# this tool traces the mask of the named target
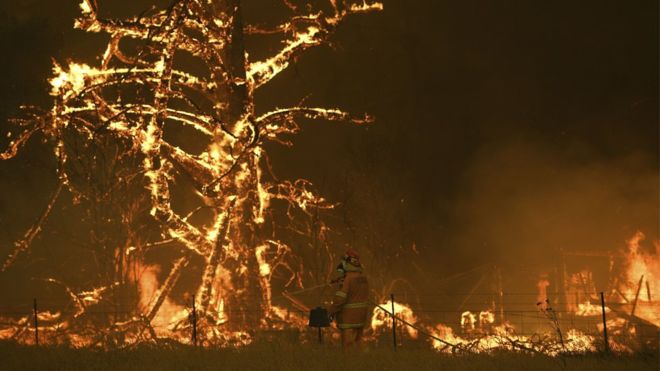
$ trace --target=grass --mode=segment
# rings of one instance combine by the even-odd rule
[[[598,354],[564,357],[563,359],[510,353],[486,355],[452,356],[439,354],[429,349],[411,348],[400,348],[396,353],[387,347],[368,347],[364,351],[351,353],[343,352],[335,346],[302,345],[298,346],[281,342],[262,342],[238,349],[206,349],[184,346],[168,347],[142,346],[129,349],[103,351],[88,349],[74,349],[63,347],[39,347],[25,346],[3,341],[0,345],[0,369],[7,370],[362,370],[466,370],[484,371],[497,370],[508,371],[537,370],[575,370],[596,371],[619,370],[659,370],[658,354],[627,356],[610,356]]]

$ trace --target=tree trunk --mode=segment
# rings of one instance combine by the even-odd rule
[[[220,120],[232,130],[241,118],[247,114],[249,106],[247,86],[245,82],[246,78],[246,64],[243,27],[240,0],[213,0],[212,7],[217,15],[224,15],[223,20],[231,23],[231,33],[227,42],[219,51],[224,65],[224,70],[214,76],[218,87],[216,91],[217,102],[224,102],[227,106],[218,113]]]

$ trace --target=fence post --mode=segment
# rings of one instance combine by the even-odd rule
[[[37,303],[37,299],[33,297],[33,307],[34,319],[35,339],[35,345],[37,346],[39,345],[38,326],[38,316]]]
[[[193,295],[192,304],[192,313],[191,317],[192,323],[192,340],[193,346],[197,346],[197,324],[196,307],[195,298]]]
[[[638,286],[633,304],[633,306],[630,315],[632,317],[634,316],[638,302],[639,297],[643,281],[644,277],[644,275],[643,274],[640,278]]]
[[[605,346],[605,351],[609,353],[610,349],[609,350],[609,345],[607,331],[606,317],[605,308],[604,293],[600,291],[601,303],[602,313],[603,327],[603,331]]]
[[[395,313],[394,296],[395,295],[391,294],[391,305],[392,315],[391,313],[392,320],[392,324],[393,344],[394,350],[395,352],[397,348],[396,329],[396,320]]]

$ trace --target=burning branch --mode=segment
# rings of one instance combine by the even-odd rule
[[[91,290],[99,295],[118,295],[128,287],[114,287],[114,282],[139,286],[140,275],[133,273],[145,266],[143,250],[178,246],[181,251],[144,314],[116,323],[113,329],[123,331],[135,325],[156,334],[169,331],[160,324],[159,312],[174,305],[178,312],[186,311],[168,298],[193,257],[201,257],[205,263],[199,286],[187,289],[201,299],[200,308],[213,323],[224,323],[226,318],[238,330],[265,323],[246,318],[243,309],[259,307],[258,318],[271,316],[271,282],[275,268],[293,272],[289,260],[294,258],[290,248],[280,239],[267,233],[266,223],[273,202],[283,201],[292,219],[295,208],[310,216],[310,211],[334,206],[311,191],[311,184],[305,180],[268,182],[262,171],[266,140],[289,144],[279,136],[300,131],[296,121],[300,117],[363,124],[373,121],[370,116],[357,117],[341,110],[302,106],[274,110],[257,117],[253,93],[289,66],[304,50],[326,43],[345,17],[383,9],[379,2],[348,5],[331,0],[332,14],[299,12],[273,29],[244,24],[238,0],[175,0],[165,10],[152,9],[128,20],[101,19],[96,1],[82,0],[75,28],[110,36],[97,67],[71,61],[67,66],[54,63],[50,94],[55,98],[50,111],[15,122],[21,133],[0,156],[4,160],[14,157],[29,138],[38,133],[47,138],[58,161],[59,185],[44,211],[3,265],[3,271],[16,260],[18,254],[30,248],[63,189],[71,193],[76,201],[84,202],[93,224],[93,250],[104,259],[114,259],[113,272],[99,272],[99,288],[112,286],[114,290]],[[278,33],[286,38],[278,53],[262,61],[249,61],[244,44],[245,36]],[[206,148],[196,154],[167,141],[166,132],[176,126],[190,127],[201,134]],[[181,210],[172,199],[182,178],[189,182],[188,191],[199,203],[191,211]],[[178,54],[187,53],[203,63],[208,74],[176,64]],[[138,41],[141,46],[135,53],[122,48],[128,40]],[[107,229],[113,222],[126,228],[119,235]],[[216,329],[208,328],[203,338],[210,339],[219,334]],[[79,312],[87,310],[82,300],[76,299]],[[250,301],[259,297],[258,306]]]

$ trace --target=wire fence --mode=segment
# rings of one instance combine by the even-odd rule
[[[621,337],[634,338],[641,343],[658,345],[659,335],[657,320],[660,315],[660,302],[640,301],[632,303],[605,303],[605,316],[603,316],[603,307],[595,300],[597,294],[587,295],[585,302],[558,300],[539,301],[536,293],[515,292],[498,295],[492,293],[422,293],[400,292],[393,294],[395,301],[401,305],[395,314],[412,323],[432,329],[439,325],[451,328],[455,335],[468,338],[494,333],[497,326],[503,326],[516,335],[531,337],[543,334],[554,334],[558,329],[565,333],[575,329],[585,335],[600,339],[605,333],[603,325],[605,321],[611,337]],[[87,306],[82,315],[78,306],[70,301],[47,298],[32,302],[0,304],[0,338],[6,338],[8,328],[20,326],[38,336],[38,331],[62,320],[104,324],[142,315],[135,305],[104,302]],[[272,303],[286,312],[279,320],[283,325],[278,329],[301,327],[301,319],[307,318],[307,312],[293,306],[283,296],[275,295]],[[241,308],[225,308],[227,317],[238,316],[258,324],[264,312],[256,297]],[[319,294],[300,293],[301,302],[318,303]],[[408,338],[406,326],[400,326],[396,332],[403,342]],[[175,308],[193,313],[192,306],[177,304]],[[387,308],[388,296],[377,301]],[[275,329],[259,328],[258,331],[279,331]],[[167,321],[168,312],[159,315]],[[392,313],[383,313],[387,319]]]

